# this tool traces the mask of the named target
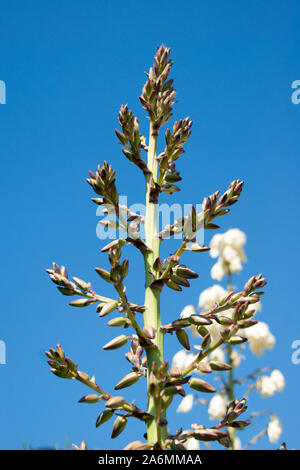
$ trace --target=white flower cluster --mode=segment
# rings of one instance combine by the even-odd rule
[[[221,281],[225,274],[240,272],[242,268],[242,262],[246,261],[246,257],[243,248],[246,242],[246,237],[245,233],[235,227],[222,234],[218,234],[214,235],[210,243],[210,254],[212,258],[219,258],[211,270],[211,278]]]
[[[218,393],[213,396],[209,403],[208,410],[209,415],[211,420],[216,419],[216,420],[220,420],[225,417],[228,402],[226,398],[223,394]]]
[[[270,332],[269,327],[265,322],[258,322],[257,324],[249,328],[243,330],[243,335],[249,340],[250,349],[255,355],[260,356],[267,349],[272,349],[274,346],[276,341],[274,335]],[[254,307],[257,304],[253,304]]]
[[[282,427],[280,421],[276,415],[272,415],[269,423],[267,427],[267,434],[270,442],[272,443],[276,443],[279,439],[282,433]]]
[[[172,360],[172,367],[177,367],[182,371],[188,367],[195,359],[198,355],[193,353],[188,353],[184,350],[179,350],[174,356]]]
[[[257,381],[256,384],[257,391],[261,394],[262,397],[269,397],[273,396],[275,392],[280,392],[284,389],[285,385],[285,379],[282,373],[278,369],[272,371],[271,376],[264,375],[260,376]]]

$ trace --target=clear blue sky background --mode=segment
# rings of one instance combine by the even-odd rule
[[[277,340],[276,348],[261,358],[253,358],[241,371],[249,372],[256,367],[267,365],[279,368],[286,376],[287,385],[284,393],[265,400],[254,394],[249,403],[251,410],[273,409],[280,417],[284,429],[282,439],[291,447],[299,448],[299,367],[291,363],[291,342],[300,338],[298,296],[299,292],[298,207],[300,106],[291,103],[291,83],[300,77],[299,56],[300,6],[298,1],[176,1],[128,2],[86,1],[19,2],[12,0],[1,5],[0,30],[1,57],[0,78],[7,84],[7,105],[0,105],[1,186],[1,297],[0,338],[7,344],[7,365],[0,365],[0,448],[20,449],[23,441],[34,446],[64,444],[65,438],[77,443],[86,438],[90,448],[122,448],[129,441],[142,438],[143,425],[132,420],[121,437],[111,442],[108,438],[112,422],[96,430],[94,423],[101,406],[77,404],[77,400],[88,391],[81,384],[60,380],[49,373],[43,350],[60,342],[68,354],[109,391],[129,369],[121,351],[103,352],[100,347],[116,333],[107,327],[105,319],[98,319],[94,309],[71,309],[49,281],[44,271],[53,260],[66,265],[71,275],[91,281],[98,292],[109,295],[113,291],[93,273],[94,266],[107,266],[106,256],[100,253],[101,241],[96,238],[97,217],[90,189],[85,180],[88,171],[106,158],[117,170],[119,193],[128,195],[130,203],[143,202],[143,177],[122,155],[114,134],[119,106],[126,102],[145,124],[145,114],[137,101],[156,48],[163,42],[172,48],[173,72],[179,100],[173,116],[178,119],[190,115],[194,121],[193,135],[178,166],[184,177],[179,195],[173,196],[172,202],[197,203],[219,188],[225,190],[232,179],[243,178],[247,182],[241,200],[221,222],[222,230],[237,226],[247,233],[247,264],[234,283],[241,285],[253,274],[262,271],[269,281],[259,319],[268,322]],[[186,256],[186,262],[201,274],[184,293],[164,292],[162,301],[164,322],[174,319],[187,303],[197,303],[200,291],[212,284],[209,271],[214,261],[207,254]],[[134,274],[128,278],[128,294],[134,301],[143,302],[142,260],[133,248],[127,248]],[[174,405],[169,422],[173,431],[196,421],[209,423],[202,407],[187,415],[176,415]],[[125,394],[143,407],[143,385],[137,385]],[[262,418],[254,429],[240,434],[243,442],[266,423]],[[171,357],[177,349],[175,338],[168,338],[167,354]],[[259,448],[272,448],[265,439],[259,443]]]

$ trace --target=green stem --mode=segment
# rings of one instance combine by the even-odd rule
[[[232,353],[232,346],[228,343],[227,342],[227,346],[228,364],[232,367],[228,372],[228,396],[230,401],[232,401],[235,399],[234,394],[234,381],[233,374]],[[230,449],[234,451],[235,430],[235,429],[230,427],[228,428],[228,432],[230,443]]]
[[[233,370],[232,351],[232,347],[228,342],[227,344],[227,349],[228,363],[231,367],[231,368],[228,372],[228,396],[230,401],[233,401],[235,399],[234,392],[234,383]],[[230,443],[230,449],[234,451],[235,429],[230,427],[228,428],[228,432]],[[232,282],[231,275],[229,272],[228,275],[227,290],[230,291],[232,290]]]
[[[156,335],[153,341],[157,346],[157,349],[146,349],[147,357],[148,371],[147,382],[149,388],[149,376],[152,369],[153,361],[159,366],[163,361],[163,348],[164,336],[160,329],[161,325],[160,310],[160,290],[150,288],[153,278],[149,271],[153,271],[153,264],[160,253],[160,240],[155,236],[157,233],[157,204],[150,202],[151,175],[154,181],[157,181],[158,163],[156,159],[157,151],[157,143],[158,133],[150,122],[150,129],[148,155],[147,165],[152,174],[146,176],[146,209],[145,228],[146,244],[152,250],[144,254],[145,268],[145,303],[146,309],[144,313],[144,325],[154,327],[156,331]],[[167,434],[165,426],[160,431],[157,421],[161,416],[157,416],[157,410],[161,408],[156,403],[156,398],[150,395],[148,387],[148,411],[155,419],[147,421],[147,437],[148,443],[153,444],[160,441],[160,439],[165,439]]]

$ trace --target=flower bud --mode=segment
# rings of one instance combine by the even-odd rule
[[[180,343],[185,349],[190,350],[189,338],[185,330],[183,329],[178,329],[176,332],[176,334],[177,338]]]
[[[123,397],[119,396],[114,396],[116,397],[112,397],[108,400],[107,401],[105,406],[108,408],[115,409],[121,408],[125,402],[125,400]]]
[[[120,435],[125,428],[127,423],[127,418],[123,416],[118,416],[115,421],[113,427],[111,438],[113,439]]]
[[[212,324],[212,320],[202,315],[191,315],[189,318],[190,322],[195,325],[197,326],[208,325]]]
[[[203,338],[201,345],[202,349],[206,349],[210,346],[211,342],[211,336],[208,332]]]
[[[109,342],[105,345],[103,347],[104,350],[112,350],[120,348],[126,344],[127,342],[127,337],[124,335],[120,335]]]
[[[228,340],[228,344],[229,343],[233,345],[236,345],[241,344],[248,341],[248,339],[244,337],[239,336],[235,335],[237,336],[233,336]]]
[[[99,274],[101,278],[105,280],[107,282],[111,282],[110,274],[111,273],[105,270],[106,269],[99,268],[95,268],[95,272],[96,270],[97,274]]]
[[[89,394],[84,396],[79,400],[79,403],[87,403],[91,404],[99,402],[100,396],[96,394]]]
[[[115,327],[119,327],[123,326],[128,325],[130,324],[130,320],[126,318],[122,317],[118,317],[111,319],[107,324],[108,326]]]
[[[112,300],[114,301],[107,302],[102,308],[99,314],[99,317],[103,317],[111,313],[118,307],[119,303],[120,302],[116,301]]]
[[[206,393],[215,393],[216,391],[216,389],[211,385],[204,381],[204,380],[196,378],[191,378],[188,383],[190,387],[198,391]]]
[[[92,299],[81,298],[76,300],[75,300],[69,303],[70,306],[79,307],[84,307],[88,306],[95,301]]]
[[[212,370],[216,371],[220,371],[231,370],[232,368],[231,366],[225,363],[218,361],[210,361],[209,364]]]
[[[135,372],[131,372],[123,377],[119,383],[115,386],[115,390],[117,390],[128,387],[132,385],[138,381],[140,377],[140,374]]]
[[[114,411],[113,411],[109,409],[108,410],[104,410],[99,416],[96,421],[96,428],[98,427],[107,421],[114,415]]]

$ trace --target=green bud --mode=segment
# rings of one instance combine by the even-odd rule
[[[129,261],[126,257],[121,265],[120,270],[120,277],[123,279],[127,276],[129,268]]]
[[[113,439],[120,435],[125,428],[127,423],[127,418],[123,416],[118,416],[115,421],[113,427],[111,438]]]
[[[234,323],[232,319],[225,316],[220,316],[218,317],[219,323],[223,326],[230,326]]]
[[[107,421],[114,415],[114,411],[113,411],[109,409],[108,410],[104,410],[99,416],[96,421],[96,428],[103,424]]]
[[[211,385],[204,381],[204,380],[196,378],[191,378],[188,383],[190,387],[198,391],[206,393],[215,393],[216,391],[216,389]]]
[[[138,381],[140,377],[140,374],[135,372],[131,372],[123,377],[119,383],[115,386],[115,390],[117,390],[128,387],[132,385]]]
[[[107,324],[112,327],[119,327],[123,326],[128,325],[130,324],[130,320],[126,318],[122,317],[117,317],[115,318],[110,320]]]
[[[118,307],[119,303],[120,302],[116,301],[112,300],[114,301],[107,302],[102,308],[99,314],[99,317],[103,317],[111,313]]]
[[[232,368],[231,366],[225,363],[218,361],[210,361],[209,364],[212,370],[216,371],[220,371],[231,370]]]
[[[196,328],[200,336],[201,335],[203,337],[205,337],[208,333],[209,335],[209,330],[204,326],[200,326],[196,327]]]
[[[182,288],[180,286],[170,279],[166,282],[166,285],[171,289],[177,291],[182,291]]]
[[[75,283],[78,287],[84,291],[88,291],[87,290],[89,286],[89,284],[82,280],[78,278],[74,277],[72,278]]]
[[[229,427],[240,429],[243,429],[251,424],[249,421],[244,421],[240,420],[238,421],[234,421],[230,423],[227,424],[228,428]]]
[[[248,339],[244,337],[238,336],[233,336],[228,340],[228,344],[229,343],[233,345],[236,345],[241,344],[248,341]]]
[[[110,272],[107,271],[107,270],[100,268],[95,268],[95,272],[96,270],[97,274],[99,274],[101,278],[108,282],[111,282]]]
[[[203,338],[201,345],[202,349],[206,349],[210,346],[211,342],[211,336],[208,332]]]
[[[69,303],[70,306],[77,307],[85,307],[90,305],[91,303],[96,302],[92,299],[81,298],[76,300],[75,300]]]
[[[84,396],[79,400],[79,403],[87,403],[91,404],[99,402],[100,396],[96,394],[89,394]]]
[[[183,329],[178,329],[177,331],[176,329],[176,334],[177,338],[180,343],[185,349],[190,350],[190,347],[189,338],[185,330]]]
[[[109,342],[105,345],[103,347],[104,350],[112,350],[120,348],[126,344],[127,342],[127,337],[124,335],[120,335]]]

